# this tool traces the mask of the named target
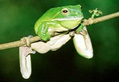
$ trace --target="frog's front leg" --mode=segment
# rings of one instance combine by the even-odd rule
[[[80,25],[76,30],[76,34],[80,34],[84,36],[88,33],[86,32],[88,31],[84,30],[83,26],[84,27],[82,23]]]
[[[49,33],[48,32],[49,23],[47,22],[42,22],[40,26],[38,28],[38,34],[37,32],[38,36],[42,39],[40,40],[47,41],[51,38],[49,37],[51,37]]]

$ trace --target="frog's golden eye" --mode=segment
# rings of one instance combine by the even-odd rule
[[[69,12],[70,11],[66,8],[65,8],[63,9],[62,10],[62,14],[67,15]]]

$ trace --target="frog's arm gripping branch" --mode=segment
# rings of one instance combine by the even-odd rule
[[[90,25],[100,22],[111,19],[117,17],[119,17],[119,12],[118,12],[108,15],[100,17],[94,19],[90,18],[88,20],[84,20],[83,25],[83,26]],[[0,50],[2,50],[10,48],[18,47],[27,45],[27,42],[25,38],[22,38],[21,40],[7,43],[1,44],[0,45]],[[29,39],[30,43],[40,40],[41,39],[37,36],[36,36],[34,37],[33,37]],[[51,35],[54,36],[56,35]]]

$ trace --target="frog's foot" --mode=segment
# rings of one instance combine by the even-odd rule
[[[83,29],[79,31],[79,35],[80,34],[84,36],[87,35],[87,31],[84,29]]]
[[[26,44],[26,45],[19,47],[19,52],[20,66],[20,70],[22,75],[24,79],[28,79],[30,77],[31,73],[31,58],[30,54],[35,54],[35,51],[32,50],[30,46],[29,48],[30,43],[29,38],[31,37],[25,37],[21,39],[21,42],[25,44]]]
[[[87,34],[87,31],[84,27],[82,23],[81,24],[76,30],[76,34],[80,34],[84,36]]]
[[[71,31],[73,32],[69,32],[69,36],[72,37],[74,37],[75,33],[75,31]]]
[[[21,43],[25,45],[23,46],[30,46],[30,42],[31,43],[29,39],[32,37],[31,34],[30,36],[21,38]]]
[[[25,56],[27,57],[29,54],[35,54],[35,50],[34,52],[30,47],[31,43],[29,39],[33,36],[29,35],[28,37],[23,37],[21,40],[21,42],[25,45],[21,47],[25,49],[23,50],[26,50],[25,55],[26,54]],[[28,49],[26,49],[26,48],[27,48]]]
[[[40,34],[39,32],[38,36],[39,36],[41,40],[45,41],[49,41],[51,37],[49,33],[44,34]]]

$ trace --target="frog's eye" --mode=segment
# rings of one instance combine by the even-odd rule
[[[77,5],[81,8],[79,9],[82,9],[82,6],[81,5]]]
[[[79,7],[82,9],[82,6]]]
[[[62,10],[62,14],[67,15],[69,12],[70,11],[66,8],[65,8],[63,9]]]

